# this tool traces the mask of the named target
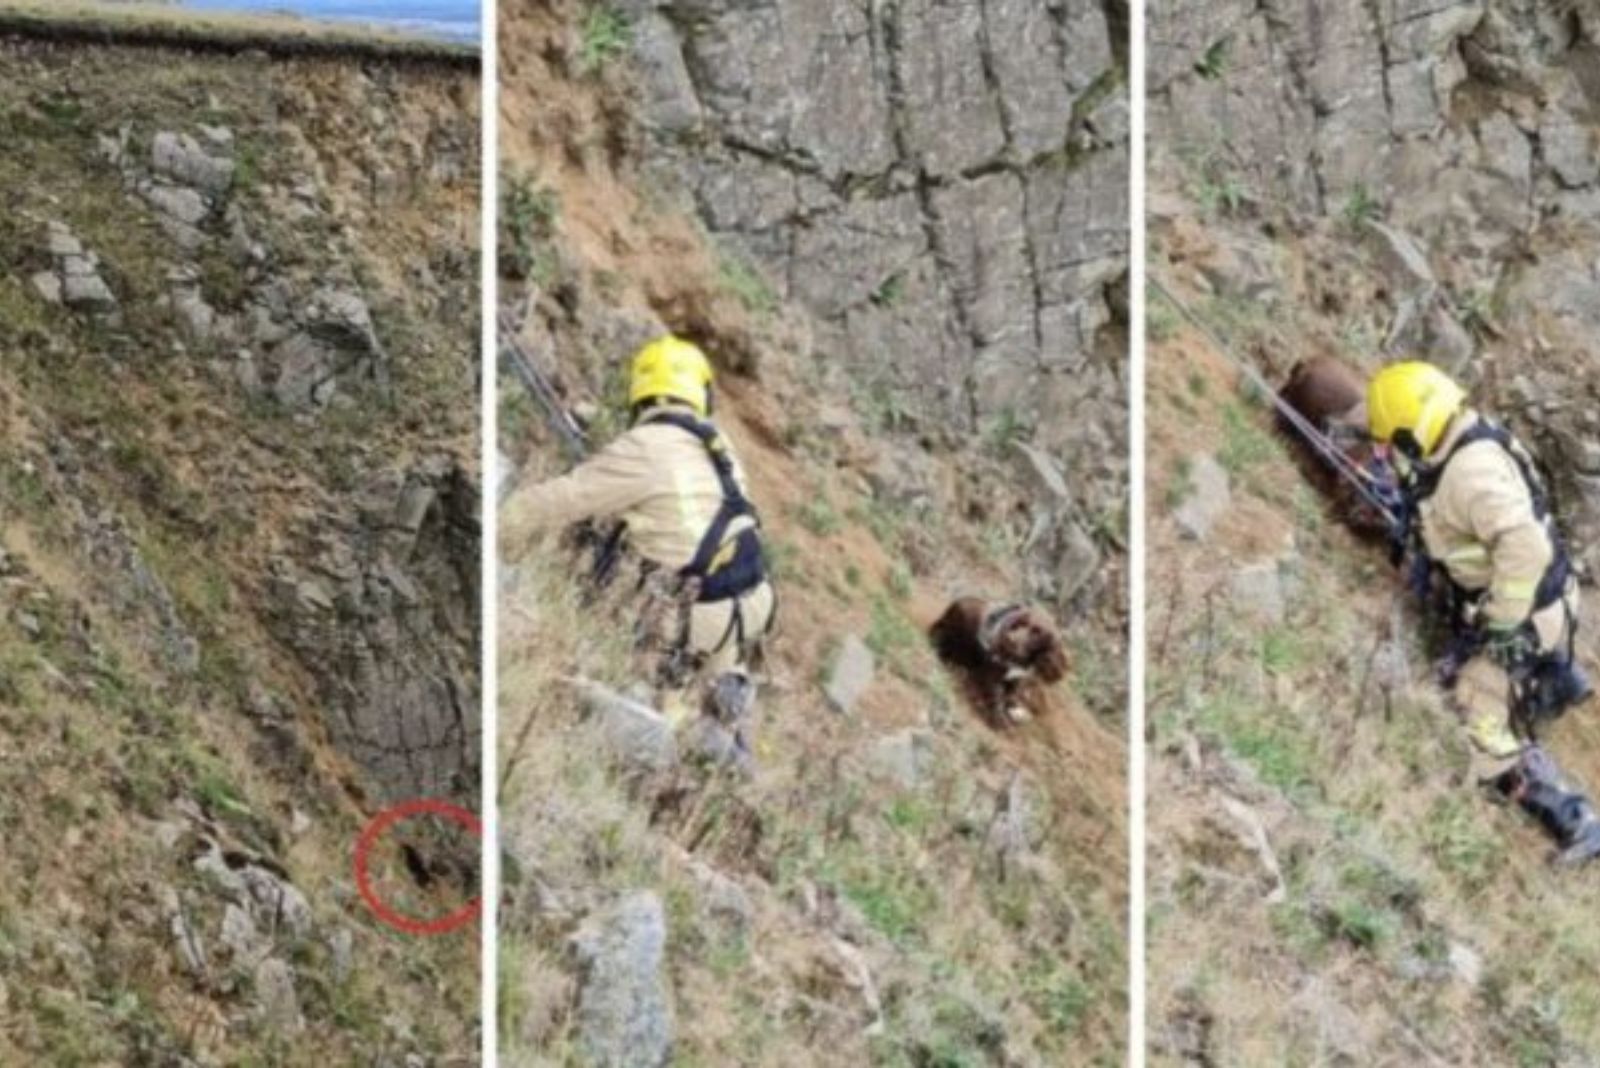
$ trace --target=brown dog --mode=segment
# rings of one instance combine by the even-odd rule
[[[1359,372],[1330,356],[1314,356],[1296,363],[1279,397],[1323,435],[1358,467],[1373,470],[1373,444],[1368,436],[1364,380]],[[1297,429],[1280,415],[1279,429],[1293,442],[1299,464],[1308,481],[1332,504],[1335,516],[1357,535],[1372,538],[1385,536],[1389,527],[1383,516],[1363,500],[1358,492],[1338,475]]]
[[[1065,677],[1069,666],[1062,640],[1052,621],[1042,610],[1024,605],[992,602],[974,597],[963,597],[953,601],[928,632],[939,659],[961,674],[968,698],[991,725],[997,728],[1026,720],[1030,715],[1026,691],[1032,686],[1057,683]]]
[[[1366,430],[1365,383],[1360,374],[1335,358],[1327,356],[1316,356],[1299,361],[1293,368],[1279,395],[1288,405],[1318,428],[1341,438],[1351,433],[1364,434]]]

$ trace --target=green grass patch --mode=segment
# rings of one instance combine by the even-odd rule
[[[1222,411],[1224,438],[1217,460],[1231,475],[1238,477],[1271,460],[1277,453],[1277,445],[1268,432],[1236,402],[1229,402]]]
[[[1342,899],[1330,906],[1323,916],[1326,931],[1329,937],[1368,951],[1377,951],[1394,937],[1398,924],[1393,913],[1357,899]]]
[[[1151,342],[1162,343],[1170,340],[1177,335],[1182,321],[1178,313],[1169,307],[1164,301],[1147,298],[1146,307],[1147,311],[1145,328],[1147,340]],[[1155,295],[1153,290],[1150,295]]]
[[[1429,810],[1421,825],[1422,838],[1429,854],[1470,898],[1489,886],[1498,874],[1504,843],[1491,827],[1487,826],[1479,802],[1472,798],[1450,795],[1438,799]]]
[[[774,290],[759,270],[738,257],[724,251],[719,253],[717,260],[717,274],[719,283],[725,291],[733,295],[748,312],[763,316],[770,315],[777,309],[778,299]]]
[[[1277,674],[1285,674],[1296,670],[1304,665],[1308,651],[1305,640],[1299,632],[1287,627],[1269,632],[1263,638],[1261,644],[1261,662],[1268,671]]]
[[[625,16],[607,4],[600,4],[590,10],[584,20],[580,31],[579,62],[581,69],[588,74],[595,74],[627,51],[632,42],[632,28]]]
[[[501,272],[511,278],[531,278],[544,285],[553,269],[547,246],[559,212],[559,202],[554,192],[538,185],[526,174],[503,175],[500,220]]]
[[[1357,182],[1350,190],[1341,208],[1341,217],[1345,224],[1353,229],[1359,229],[1366,223],[1379,217],[1381,213],[1381,206],[1367,186]]]
[[[1197,717],[1199,725],[1222,741],[1234,754],[1252,766],[1264,781],[1293,795],[1301,795],[1317,786],[1321,769],[1315,737],[1300,723],[1283,711],[1226,694],[1211,697],[1202,706]]]
[[[882,596],[875,596],[872,601],[869,629],[864,642],[873,653],[903,675],[907,674],[903,660],[905,655],[922,644],[924,635],[905,613],[901,606]]]
[[[841,517],[830,500],[824,496],[819,495],[801,504],[795,511],[795,517],[802,527],[817,537],[829,537],[840,532],[844,525]]]
[[[886,580],[886,587],[890,595],[897,601],[908,601],[913,591],[913,582],[910,570],[905,564],[897,562],[891,567]]]
[[[1228,67],[1231,39],[1224,37],[1212,43],[1194,65],[1194,72],[1204,79],[1214,81],[1221,79],[1226,72]]]

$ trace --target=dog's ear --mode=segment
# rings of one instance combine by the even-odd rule
[[[1036,671],[1040,678],[1049,683],[1058,683],[1066,677],[1070,668],[1070,664],[1060,640],[1052,634],[1047,636],[1050,641],[1036,664]]]
[[[1034,616],[1030,618],[1029,649],[1029,660],[1036,675],[1046,682],[1053,683],[1061,681],[1067,674],[1069,666],[1062,640],[1047,620]]]

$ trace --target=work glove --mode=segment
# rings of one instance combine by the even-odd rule
[[[1524,671],[1530,667],[1537,658],[1538,646],[1537,634],[1530,622],[1525,621],[1511,625],[1489,624],[1482,627],[1483,646],[1496,661],[1514,675]]]

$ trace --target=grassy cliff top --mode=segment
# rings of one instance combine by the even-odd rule
[[[306,19],[284,14],[199,12],[173,4],[95,0],[0,0],[0,34],[21,34],[57,39],[234,52],[257,49],[276,55],[335,55],[372,56],[476,66],[480,56],[475,46],[405,34],[379,26]]]

